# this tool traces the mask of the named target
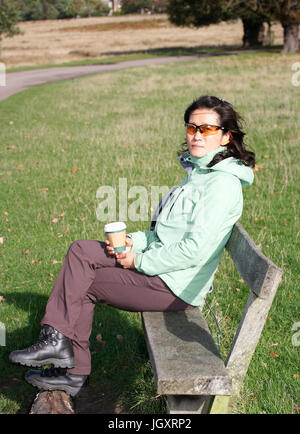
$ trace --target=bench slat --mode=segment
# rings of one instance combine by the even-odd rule
[[[165,395],[231,395],[231,378],[226,371],[224,364],[211,335],[206,322],[203,317],[200,310],[198,308],[182,312],[142,312],[142,318],[148,350],[157,384],[158,394]]]
[[[278,274],[282,274],[282,270],[263,254],[255,244],[240,223],[236,223],[233,228],[232,233],[226,247],[237,269],[244,280],[251,290],[253,292],[259,297],[264,299],[268,298]]]

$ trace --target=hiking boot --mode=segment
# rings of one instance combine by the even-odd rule
[[[27,366],[37,367],[49,364],[52,364],[57,367],[67,368],[71,368],[75,366],[75,362],[73,350],[72,341],[53,327],[45,324],[41,330],[37,343],[23,350],[17,350],[10,353],[9,358],[11,362]]]
[[[47,368],[40,370],[30,370],[25,374],[25,378],[27,382],[41,390],[61,390],[65,391],[68,395],[75,396],[87,391],[88,375],[76,375],[67,373],[65,370],[58,368]]]

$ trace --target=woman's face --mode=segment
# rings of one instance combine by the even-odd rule
[[[215,135],[203,136],[198,129],[195,135],[191,135],[186,132],[186,139],[190,155],[194,157],[200,158],[204,156],[208,153],[218,148],[229,139],[229,133],[223,133],[223,130],[219,129]],[[204,124],[215,125],[220,126],[220,119],[218,114],[214,110],[207,108],[202,108],[194,111],[190,114],[189,123],[193,124],[198,126]]]

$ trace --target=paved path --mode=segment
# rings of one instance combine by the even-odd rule
[[[229,51],[217,53],[211,53],[195,55],[162,57],[146,59],[135,60],[109,64],[90,65],[78,66],[54,67],[50,68],[30,70],[6,73],[6,86],[0,86],[0,101],[4,100],[10,96],[23,90],[39,85],[52,82],[71,79],[82,76],[87,75],[110,71],[123,69],[132,67],[154,65],[179,62],[193,60],[206,57],[235,54],[241,54],[246,51],[250,52],[255,50],[247,50],[243,51]]]

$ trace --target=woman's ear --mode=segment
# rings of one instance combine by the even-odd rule
[[[222,145],[220,146],[225,146],[230,143],[230,142],[232,138],[233,137],[231,132],[229,131],[225,134],[224,134],[223,138],[224,142],[220,144]]]

